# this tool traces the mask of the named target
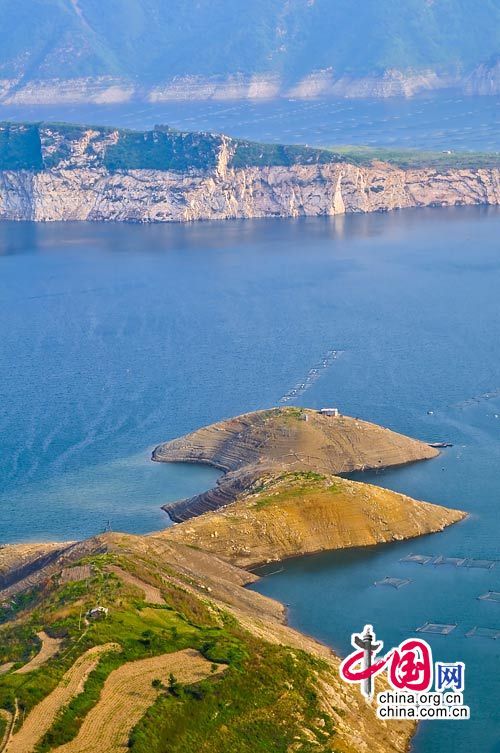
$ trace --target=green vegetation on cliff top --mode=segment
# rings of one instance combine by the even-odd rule
[[[109,127],[65,124],[0,122],[0,170],[24,170],[37,171],[58,167],[72,168],[82,166],[108,169],[112,171],[142,169],[168,170],[180,172],[215,169],[225,153],[228,167],[234,168],[323,164],[345,161],[362,165],[378,160],[405,168],[432,167],[443,169],[498,167],[500,162],[498,153],[443,153],[344,146],[340,147],[316,148],[294,145],[265,144],[232,138],[213,133],[183,132],[162,126],[143,132]],[[84,138],[90,131],[90,138]]]
[[[500,152],[467,152],[443,151],[439,152],[413,149],[394,149],[387,147],[343,146],[331,146],[331,151],[351,163],[361,165],[368,165],[377,160],[403,168],[417,168],[434,167],[440,169],[457,169],[498,168],[500,164]]]
[[[139,169],[170,170],[184,172],[193,169],[214,169],[218,162],[221,151],[227,149],[229,167],[276,166],[290,166],[296,164],[321,164],[339,161],[340,157],[330,150],[288,145],[264,144],[226,137],[218,134],[198,132],[183,132],[159,125],[150,131],[133,131],[102,126],[38,123],[0,123],[0,170],[37,170],[56,167],[76,167],[84,163],[88,167],[104,167],[111,171]],[[87,143],[83,144],[84,133],[93,132]]]

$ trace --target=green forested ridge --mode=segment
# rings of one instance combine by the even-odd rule
[[[462,168],[495,167],[500,163],[498,153],[435,152],[382,148],[335,146],[322,149],[291,145],[265,144],[224,137],[209,133],[183,132],[160,126],[145,132],[100,127],[66,124],[0,123],[0,170],[41,170],[63,165],[73,167],[80,163],[70,161],[73,143],[82,139],[83,134],[90,128],[95,133],[86,148],[87,166],[104,167],[111,171],[141,169],[169,170],[183,172],[193,169],[209,170],[216,167],[221,147],[226,144],[229,154],[228,166],[234,168],[323,164],[344,161],[366,165],[378,159],[404,168],[429,166],[443,169]],[[100,149],[93,149],[97,142]]]
[[[89,166],[103,166],[111,170],[150,169],[185,171],[192,169],[210,169],[215,167],[223,141],[221,135],[206,133],[187,133],[164,127],[158,127],[151,131],[142,132],[104,127],[92,127],[98,141],[117,132],[118,140],[112,139],[99,153],[94,149],[92,139],[86,149]],[[51,168],[64,163],[71,156],[72,142],[80,139],[88,127],[69,124],[26,124],[0,123],[0,170],[14,170]],[[235,167],[324,163],[338,161],[338,156],[332,151],[296,146],[286,146],[271,144],[262,144],[235,139],[226,139],[230,153],[229,165]],[[44,144],[42,150],[41,133]]]
[[[349,74],[362,75],[391,68],[470,69],[499,51],[500,45],[500,4],[497,0],[359,0],[355,3],[350,0],[231,0],[200,0],[194,4],[186,0],[111,0],[104,3],[94,0],[0,0],[0,78],[22,78],[23,82],[39,79],[106,75],[119,76],[141,83],[164,81],[178,75],[192,74],[205,76],[270,72],[297,80],[312,70],[332,67],[337,75]]]

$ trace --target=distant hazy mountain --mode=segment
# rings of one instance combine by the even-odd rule
[[[500,0],[15,0],[0,0],[0,96],[10,101],[35,101],[80,98],[116,100],[139,95],[157,99],[188,96],[269,96],[286,93],[295,97],[330,92],[356,95],[406,93],[483,76],[479,87],[491,93],[488,76],[498,76],[498,66],[488,64],[500,50]]]

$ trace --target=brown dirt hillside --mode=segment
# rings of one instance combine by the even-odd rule
[[[160,445],[153,452],[153,460],[164,462],[188,462],[209,464],[226,472],[215,488],[195,497],[164,506],[173,520],[179,522],[232,502],[267,470],[313,471],[324,474],[338,474],[394,466],[434,457],[439,453],[426,444],[373,424],[346,416],[326,416],[316,411],[291,407],[249,413],[205,427],[185,436]]]
[[[236,502],[215,512],[208,513],[166,530],[161,536],[199,548],[240,567],[248,567],[293,556],[327,550],[370,545],[409,538],[438,531],[466,516],[462,512],[423,502],[382,488],[329,475],[322,476],[311,472],[294,472],[263,478],[260,488],[252,493],[243,494]]]

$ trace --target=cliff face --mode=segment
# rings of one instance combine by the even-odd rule
[[[235,218],[316,216],[355,212],[385,211],[398,208],[435,205],[500,204],[500,169],[496,160],[478,161],[478,167],[470,168],[471,161],[460,160],[461,168],[455,168],[456,158],[438,155],[437,167],[400,167],[376,161],[354,165],[342,155],[329,150],[255,143],[210,133],[186,133],[160,127],[144,132],[66,125],[34,124],[0,124],[0,219],[47,221],[78,220],[151,221],[186,221]]]
[[[464,86],[464,90],[467,95],[483,95],[498,96],[500,93],[500,54],[494,56],[488,61],[478,66],[466,80]]]
[[[238,218],[314,216],[356,212],[386,211],[405,207],[485,204],[500,205],[500,169],[461,169],[438,172],[435,168],[405,170],[381,163],[368,167],[340,163],[328,165],[305,165],[232,168],[222,171],[190,171],[186,173],[145,169],[111,172],[101,167],[53,168],[40,171],[0,171],[0,219],[47,221],[75,220],[156,221],[184,221]]]

